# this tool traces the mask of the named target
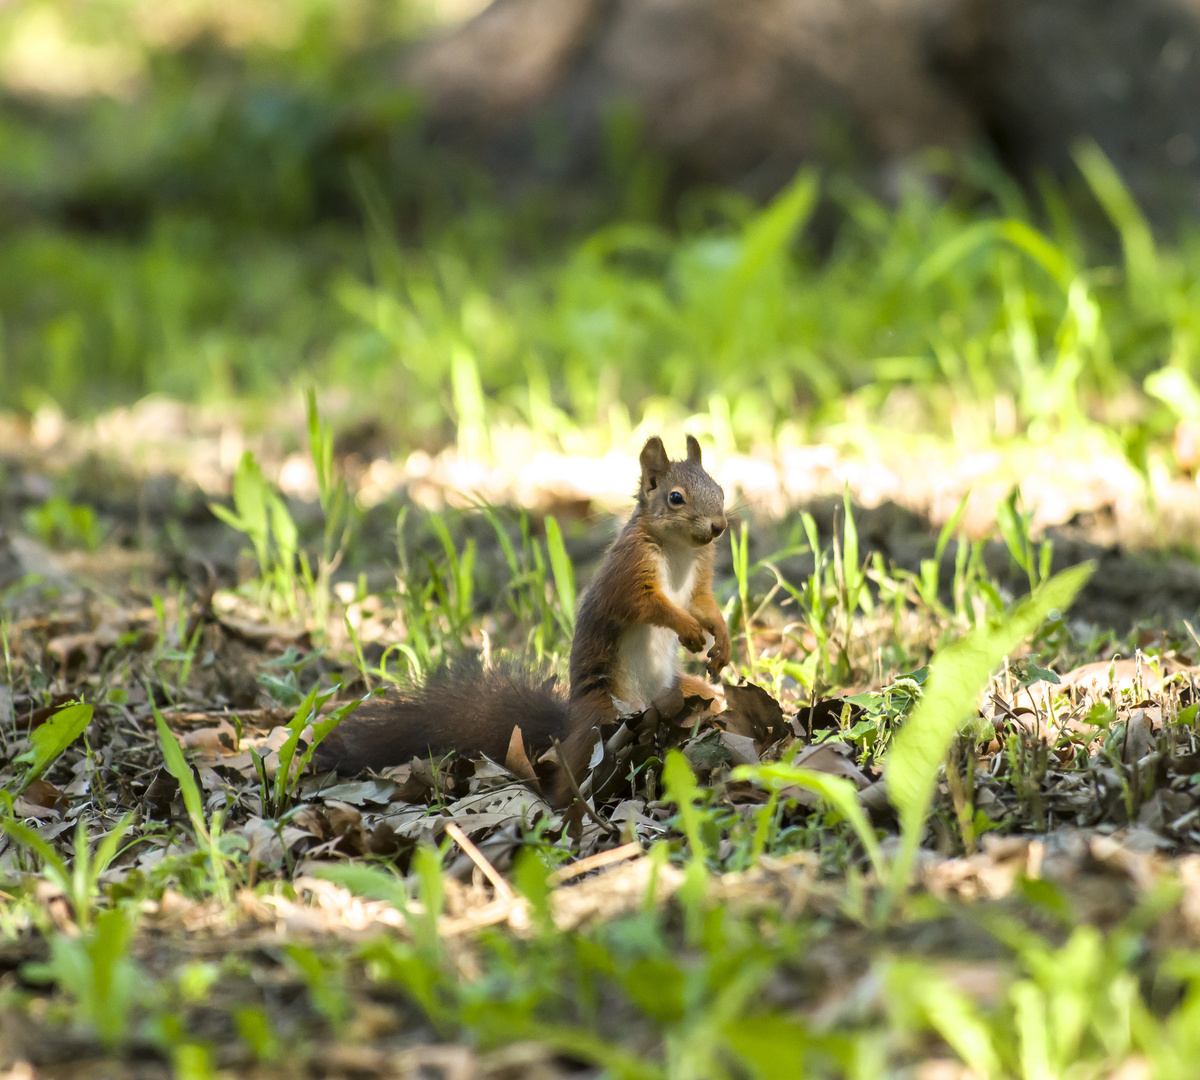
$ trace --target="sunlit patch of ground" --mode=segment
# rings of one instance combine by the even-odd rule
[[[1200,521],[1200,487],[1164,453],[1139,472],[1105,429],[1087,426],[1034,443],[1026,438],[965,442],[868,425],[819,431],[810,443],[791,435],[780,445],[763,444],[746,454],[712,433],[710,416],[664,423],[662,432],[673,446],[689,430],[705,440],[708,465],[733,503],[770,519],[822,496],[840,496],[847,487],[855,503],[868,509],[890,502],[921,515],[936,530],[968,499],[962,522],[969,536],[980,537],[994,531],[996,504],[1018,485],[1036,535],[1051,527],[1070,525],[1092,543],[1140,548],[1191,547]],[[302,401],[276,409],[263,435],[263,416],[249,430],[231,409],[203,409],[156,396],[78,426],[52,411],[42,411],[29,422],[0,414],[0,456],[22,475],[9,479],[32,498],[59,473],[78,468],[97,454],[141,480],[164,472],[176,475],[210,497],[226,497],[241,453],[250,449],[285,494],[310,501],[316,496],[316,476],[304,448]],[[437,453],[393,453],[377,435],[363,445],[348,431],[342,465],[361,505],[371,506],[402,494],[423,506],[470,505],[473,499],[540,510],[576,505],[620,514],[627,509],[641,443],[656,425],[646,423],[618,438],[598,432],[577,449],[566,450],[550,437],[520,427],[499,427],[472,458],[453,445]]]

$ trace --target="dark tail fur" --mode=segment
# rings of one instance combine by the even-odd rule
[[[501,665],[484,669],[478,662],[463,661],[433,672],[422,686],[370,699],[349,716],[318,746],[314,758],[318,770],[336,769],[343,774],[405,763],[414,758],[440,757],[452,752],[483,754],[504,765],[514,726],[520,728],[530,758],[568,735],[568,698],[552,677],[540,681],[530,672]]]

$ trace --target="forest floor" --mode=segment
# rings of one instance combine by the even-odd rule
[[[629,503],[637,443],[562,455],[517,430],[496,432],[486,465],[451,451],[393,462],[368,429],[331,438],[319,421],[306,448],[302,415],[254,437],[228,418],[157,399],[84,425],[0,418],[0,827],[0,1076],[306,1075],[372,1077],[1003,1077],[1184,1075],[1194,1052],[1200,927],[1199,568],[1189,549],[1200,515],[1197,484],[1162,465],[1139,472],[1105,437],[1085,429],[1057,439],[963,448],[869,432],[747,454],[705,452],[741,519],[718,558],[718,594],[735,640],[722,713],[667,699],[606,731],[574,808],[556,811],[540,795],[521,746],[504,761],[418,762],[349,778],[304,769],[306,749],[330,712],[464,652],[518,656],[562,677],[575,602]],[[896,779],[917,776],[891,755],[898,731],[924,732],[940,706],[952,725],[934,746],[927,800],[911,820]],[[990,660],[958,715],[946,695],[966,636]],[[1059,574],[1087,560],[1095,565],[1087,583]]]

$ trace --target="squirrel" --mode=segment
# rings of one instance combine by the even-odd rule
[[[649,437],[640,454],[641,477],[634,509],[580,601],[570,655],[568,692],[512,666],[448,666],[436,672],[420,687],[372,699],[342,721],[316,749],[316,768],[349,773],[403,763],[417,756],[482,753],[503,764],[516,726],[530,749],[542,751],[557,743],[559,770],[552,771],[545,783],[547,798],[558,807],[568,803],[588,764],[602,722],[616,717],[615,699],[633,707],[644,707],[670,688],[712,699],[720,692],[705,680],[682,672],[678,646],[702,654],[710,637],[705,666],[714,679],[729,660],[731,644],[726,624],[713,594],[714,542],[727,529],[723,490],[702,466],[700,444],[689,434],[686,460],[671,461],[659,436]]]

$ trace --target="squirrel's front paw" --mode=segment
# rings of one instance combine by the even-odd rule
[[[731,644],[727,634],[718,638],[707,652],[708,662],[706,666],[711,677],[716,678],[721,670],[730,662]]]
[[[692,619],[689,624],[685,624],[678,632],[679,640],[688,651],[695,653],[704,652],[706,637],[705,631],[698,621]]]

